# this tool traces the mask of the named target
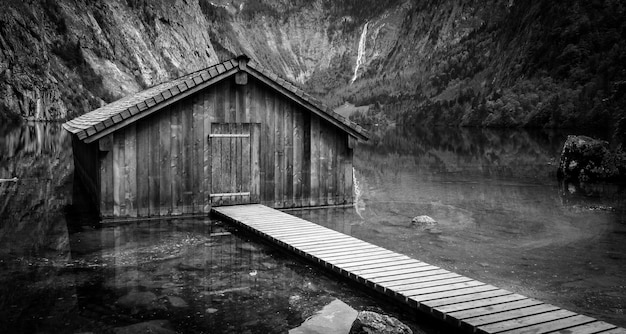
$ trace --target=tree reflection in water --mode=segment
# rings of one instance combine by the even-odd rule
[[[183,220],[160,220],[99,227],[96,219],[79,210],[81,205],[76,203],[81,197],[72,180],[72,156],[70,138],[59,124],[32,123],[20,126],[0,128],[0,178],[18,177],[18,182],[0,182],[0,333],[56,332],[61,333],[91,332],[100,333],[146,332],[150,330],[168,334],[168,329],[186,333],[282,333],[306,325],[305,320],[323,311],[328,304],[345,303],[347,308],[384,310],[399,318],[403,317],[399,310],[390,305],[370,297],[342,281],[321,274],[319,270],[245,236],[225,224],[207,219]],[[419,333],[415,319],[404,316],[403,320]]]
[[[376,140],[360,144],[355,150],[355,173],[361,193],[356,208],[346,209],[297,211],[293,212],[304,218],[400,253],[488,283],[624,326],[622,301],[626,298],[626,291],[621,287],[626,279],[626,245],[623,238],[626,233],[626,187],[619,185],[599,184],[572,185],[559,183],[555,175],[559,156],[568,131],[528,131],[519,129],[397,128],[384,133]],[[411,225],[411,218],[421,215],[432,216],[438,223],[435,227],[423,228]]]

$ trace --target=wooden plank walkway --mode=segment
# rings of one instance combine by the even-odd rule
[[[397,299],[416,309],[430,314],[469,332],[482,333],[556,333],[587,334],[600,333],[607,334],[626,333],[626,329],[538,301],[440,268],[403,255],[262,205],[253,204],[221,207],[214,207],[212,212],[256,234],[357,282]]]

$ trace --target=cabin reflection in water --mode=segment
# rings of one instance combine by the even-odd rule
[[[307,284],[305,277],[297,273],[287,261],[277,259],[270,249],[261,244],[248,242],[240,236],[232,234],[233,229],[218,221],[202,220],[188,220],[140,222],[98,229],[100,248],[90,253],[83,244],[91,239],[85,235],[72,238],[72,252],[75,258],[82,257],[88,264],[102,269],[101,281],[82,287],[79,291],[81,315],[90,318],[111,318],[115,327],[130,325],[153,319],[165,319],[188,330],[195,328],[212,328],[216,330],[229,332],[258,322],[258,326],[271,325],[272,310],[289,308],[289,297],[300,287]],[[282,326],[292,327],[303,321],[298,315],[289,320],[283,319]],[[85,257],[85,252],[93,255]]]

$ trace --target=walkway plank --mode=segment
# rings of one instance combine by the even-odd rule
[[[528,327],[533,325],[570,317],[576,314],[566,310],[555,309],[555,310],[548,312],[526,316],[519,318],[507,320],[489,324],[478,328],[478,332],[483,333],[498,333],[504,331],[521,328]]]
[[[394,287],[420,283],[432,282],[436,282],[445,283],[442,281],[446,281],[452,279],[462,279],[461,281],[471,280],[470,279],[455,273],[448,273],[450,272],[436,275],[422,275],[418,276],[412,275],[407,278],[398,280],[396,279],[391,281],[381,282],[376,282],[387,287]],[[446,284],[449,282],[445,282]]]
[[[463,311],[449,312],[447,316],[453,317],[460,320],[477,317],[489,315],[502,312],[509,310],[513,310],[527,308],[525,307],[535,306],[543,304],[542,302],[532,299],[524,299],[495,305],[490,305]]]
[[[439,310],[445,312],[449,314],[453,314],[456,312],[475,309],[483,307],[487,307],[521,300],[528,299],[527,297],[520,295],[514,294],[507,295],[487,298],[457,303],[452,304],[438,307]]]
[[[422,264],[415,264],[412,263],[408,264],[396,264],[391,267],[382,269],[380,268],[354,270],[355,273],[368,279],[372,279],[382,277],[396,276],[401,274],[405,274],[419,272],[430,271],[440,269],[440,268],[434,266]]]
[[[511,334],[522,334],[526,333],[541,334],[564,330],[569,333],[573,327],[578,325],[587,324],[596,321],[595,319],[586,316],[580,315],[575,316],[566,318],[545,323],[538,324],[518,329],[516,329],[504,332],[502,333]]]
[[[460,296],[456,296],[445,298],[437,299],[439,300],[423,301],[422,303],[427,306],[431,307],[436,310],[440,307],[450,305],[454,305],[459,303],[472,302],[479,301],[488,298],[498,297],[501,296],[511,295],[514,293],[504,290],[499,289],[495,290],[481,292],[477,292],[472,294],[468,294]]]
[[[382,284],[383,283],[388,283],[405,282],[403,281],[430,277],[435,277],[439,275],[446,275],[450,274],[459,275],[457,274],[451,273],[443,269],[439,269],[431,266],[433,269],[425,271],[417,272],[412,272],[408,273],[389,276],[375,277],[371,278],[370,280],[376,283]]]
[[[365,251],[374,250],[379,250],[382,248],[369,244],[365,244],[363,245],[353,246],[346,249],[326,249],[314,251],[311,251],[310,254],[318,256],[328,257],[339,254],[351,254]]]
[[[525,333],[626,334],[625,329],[519,295],[411,258],[386,249],[259,204],[213,207],[212,212],[252,232],[359,283],[395,298],[409,306],[452,324],[471,333],[497,333],[520,334]]]
[[[495,314],[490,314],[464,320],[467,323],[473,326],[479,326],[491,324],[496,323],[501,323],[505,321],[538,314],[542,314],[559,310],[556,306],[544,304],[528,307],[521,309],[515,309]]]
[[[439,280],[432,280],[424,282],[422,281],[400,285],[380,284],[388,288],[392,288],[395,290],[400,292],[409,290],[434,287],[441,286],[448,286],[453,284],[460,283],[473,282],[470,278],[461,276],[452,278]]]

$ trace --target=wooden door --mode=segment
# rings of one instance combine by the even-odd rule
[[[211,150],[211,187],[210,198],[212,206],[258,203],[260,182],[259,171],[259,139],[260,123],[212,123],[209,138],[209,143]]]

